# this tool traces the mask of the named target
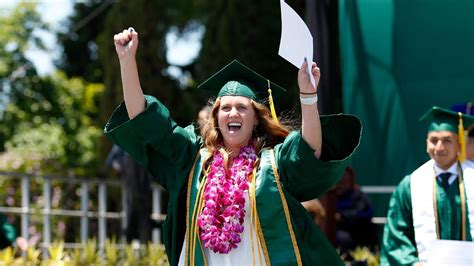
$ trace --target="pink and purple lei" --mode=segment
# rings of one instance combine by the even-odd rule
[[[257,158],[254,148],[251,146],[242,147],[238,156],[234,158],[232,166],[230,169],[230,177],[226,174],[223,157],[219,151],[214,152],[212,161],[207,179],[207,184],[204,191],[204,204],[202,212],[198,217],[197,223],[200,229],[200,237],[205,247],[210,249],[216,253],[227,254],[241,242],[241,233],[245,230],[243,225],[245,214],[245,201],[244,192],[249,189],[248,180],[248,176],[252,173],[254,164]]]

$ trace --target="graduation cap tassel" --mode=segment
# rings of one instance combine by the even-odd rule
[[[462,116],[462,112],[458,112],[459,117],[458,134],[459,138],[460,150],[459,161],[462,162],[466,159],[466,147],[464,129]]]
[[[269,102],[271,114],[274,120],[278,125],[279,123],[278,118],[277,118],[275,109],[272,94],[272,92],[270,88],[270,82],[267,78],[268,88],[269,98]]]

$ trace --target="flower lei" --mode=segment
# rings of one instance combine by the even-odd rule
[[[200,229],[200,237],[203,242],[205,247],[210,249],[216,253],[226,254],[236,247],[242,241],[240,235],[244,229],[245,204],[244,191],[249,189],[247,176],[252,173],[254,164],[257,158],[254,148],[251,146],[242,147],[238,156],[234,159],[233,164],[230,170],[230,176],[227,176],[224,166],[223,157],[219,151],[215,151],[208,176],[208,180],[204,192],[204,206],[202,212],[198,217],[197,223]]]

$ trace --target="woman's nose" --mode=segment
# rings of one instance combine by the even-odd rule
[[[230,115],[229,113],[230,116],[234,116],[238,115],[238,112],[236,108],[234,106],[230,111]]]

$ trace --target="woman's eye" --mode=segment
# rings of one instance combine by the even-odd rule
[[[221,110],[226,111],[230,111],[230,107],[228,106],[223,106],[221,109]]]

